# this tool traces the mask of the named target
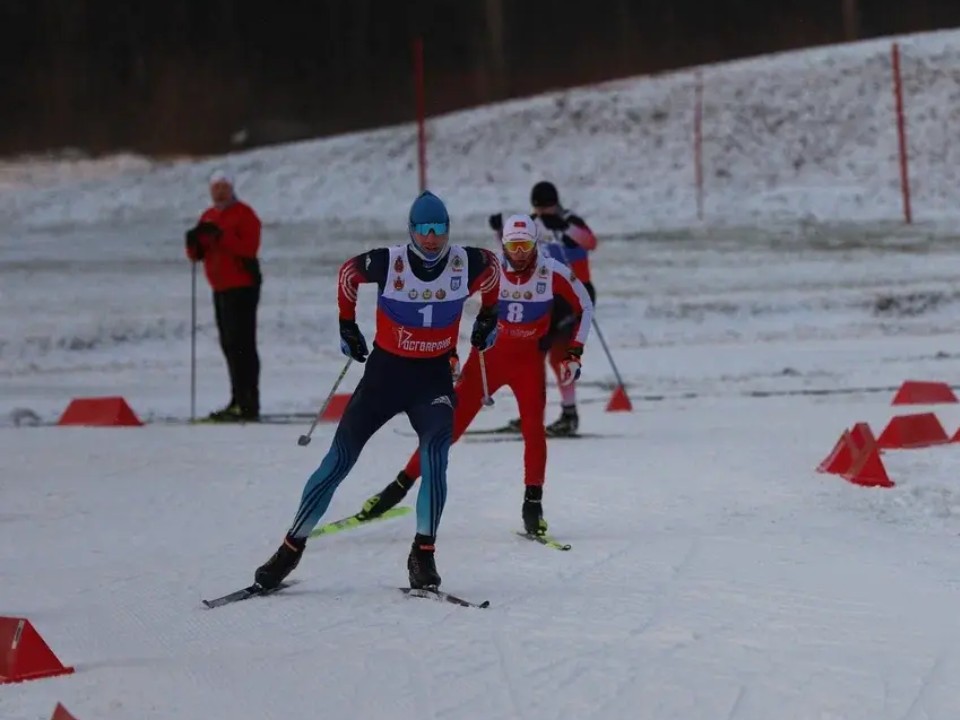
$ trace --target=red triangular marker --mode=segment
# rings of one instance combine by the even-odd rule
[[[50,720],[78,720],[60,703],[58,703]]]
[[[607,412],[628,411],[632,411],[632,404],[623,386],[619,384],[610,397],[606,410]]]
[[[28,620],[24,618],[0,617],[0,684],[41,678],[72,673],[74,668],[64,666]]]

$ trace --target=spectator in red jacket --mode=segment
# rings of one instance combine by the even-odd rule
[[[206,277],[213,291],[213,302],[221,346],[227,363],[231,388],[230,402],[223,409],[209,414],[210,421],[229,422],[257,421],[259,417],[259,382],[260,366],[256,341],[256,318],[262,280],[257,256],[261,240],[261,222],[252,208],[237,198],[232,177],[223,171],[217,171],[210,176],[209,189],[213,205],[203,212],[196,226],[186,232],[186,255],[192,262],[202,261]]]

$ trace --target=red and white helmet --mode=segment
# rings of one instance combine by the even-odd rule
[[[537,224],[529,215],[521,214],[516,214],[508,217],[503,223],[502,236],[501,241],[503,244],[527,241],[532,241],[535,246],[539,239],[539,229]]]
[[[540,233],[538,225],[529,215],[521,214],[516,214],[508,217],[503,224],[501,241],[506,259],[515,270],[521,271],[529,267],[536,259],[538,242],[540,238]]]

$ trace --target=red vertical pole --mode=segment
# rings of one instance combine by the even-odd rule
[[[893,80],[898,137],[900,174],[904,216],[906,224],[912,224],[911,197],[910,192],[908,162],[908,152],[902,86],[899,45],[895,41],[892,45],[892,58]]]
[[[416,101],[416,109],[418,128],[418,154],[419,188],[422,193],[426,188],[426,145],[425,122],[425,93],[424,72],[423,41],[421,37],[417,37],[414,41],[413,47],[414,61],[414,78]]]
[[[698,221],[703,221],[703,175],[702,152],[702,115],[703,93],[703,80],[701,71],[697,70],[695,76],[694,136],[694,162],[697,214]]]

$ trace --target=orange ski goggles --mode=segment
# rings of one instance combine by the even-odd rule
[[[508,240],[504,240],[503,243],[504,249],[511,252],[529,252],[533,250],[536,244],[536,240],[524,239],[512,239]]]

